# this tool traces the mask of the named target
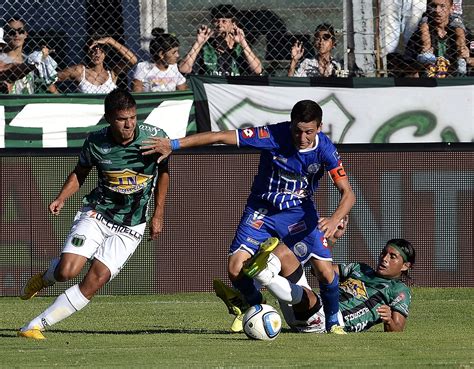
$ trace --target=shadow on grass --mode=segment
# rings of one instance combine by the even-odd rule
[[[164,328],[158,328],[160,329],[126,330],[109,330],[105,331],[97,330],[72,330],[50,329],[46,333],[78,334],[91,334],[114,335],[128,335],[151,334],[198,334],[221,335],[235,335],[238,337],[236,333],[231,332],[223,330],[199,329],[186,329]],[[15,333],[19,330],[13,329],[6,329],[0,328],[0,337],[5,338],[10,338],[17,337]],[[14,335],[3,333],[4,332],[13,332]]]

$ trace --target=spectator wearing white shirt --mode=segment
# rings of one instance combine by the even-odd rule
[[[177,38],[170,34],[163,33],[163,29],[157,28],[152,31],[153,38],[150,43],[150,53],[153,61],[139,62],[136,68],[132,85],[133,92],[160,92],[180,90],[184,90],[188,89],[186,82],[186,78],[179,72],[177,64],[179,57],[179,42]]]

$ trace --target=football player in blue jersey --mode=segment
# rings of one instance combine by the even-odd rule
[[[161,153],[160,159],[166,158],[171,152],[180,148],[188,148],[219,143],[241,147],[251,147],[261,150],[259,165],[244,212],[229,251],[228,272],[231,282],[249,305],[254,305],[262,302],[262,294],[255,286],[253,280],[241,272],[245,261],[256,254],[261,244],[270,237],[277,237],[290,247],[301,263],[310,263],[320,283],[321,297],[326,315],[327,332],[345,334],[338,320],[339,303],[338,274],[333,271],[331,251],[326,239],[335,232],[340,221],[347,215],[354,204],[355,197],[336,148],[329,138],[322,131],[322,108],[313,100],[302,100],[295,104],[291,112],[291,121],[265,126],[218,132],[207,132],[172,140],[156,138],[149,138],[143,147],[145,155]],[[330,217],[320,219],[313,201],[314,194],[320,180],[327,170],[341,196],[337,208]],[[217,295],[224,300],[231,314],[237,315],[231,328],[234,332],[242,330],[241,320],[243,307],[234,303],[239,295],[235,291],[216,280],[214,285]],[[269,245],[265,252],[269,253],[276,245]]]
[[[78,276],[90,259],[90,267],[81,282],[70,287],[63,293],[43,312],[20,329],[17,336],[34,339],[44,339],[43,331],[48,327],[66,318],[85,307],[100,288],[117,275],[141,242],[146,227],[148,204],[153,193],[155,201],[154,211],[150,221],[150,235],[153,240],[162,232],[164,212],[164,204],[169,184],[168,166],[166,161],[157,164],[157,156],[147,157],[140,155],[143,140],[148,137],[157,135],[167,137],[162,130],[144,123],[137,124],[137,112],[135,99],[128,91],[115,89],[106,96],[104,105],[105,109],[105,118],[110,125],[89,134],[84,143],[75,169],[70,173],[56,198],[49,206],[51,214],[58,215],[69,198],[79,190],[94,166],[97,170],[98,178],[98,186],[83,198],[83,206],[76,215],[60,257],[52,261],[46,272],[36,274],[29,279],[23,289],[20,297],[25,300],[32,298],[41,290],[58,282],[67,281]]]

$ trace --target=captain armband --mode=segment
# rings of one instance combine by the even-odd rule
[[[346,173],[342,165],[329,171],[330,176],[333,182],[336,182],[347,177]]]

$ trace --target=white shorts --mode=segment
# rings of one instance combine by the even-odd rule
[[[80,255],[90,259],[97,259],[107,266],[111,273],[111,280],[117,275],[134,252],[142,239],[146,224],[144,223],[134,226],[129,227],[117,224],[103,217],[103,215],[87,208],[88,209],[81,209],[76,215],[69,234],[64,245],[62,253],[70,253]]]

